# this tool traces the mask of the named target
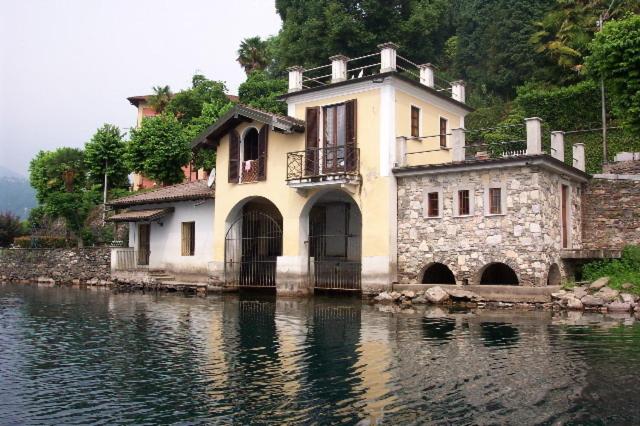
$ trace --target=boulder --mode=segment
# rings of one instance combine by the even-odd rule
[[[558,292],[551,293],[551,295],[552,299],[561,300],[566,298],[567,297],[567,293],[565,290],[561,290]]]
[[[415,304],[425,304],[429,302],[425,297],[421,296],[418,296],[413,299],[412,298],[412,303]]]
[[[629,283],[623,283],[621,287],[623,289],[628,290],[634,287],[633,284]]]
[[[624,302],[612,302],[606,305],[608,311],[617,312],[628,312],[632,310],[632,307],[630,303]]]
[[[390,295],[393,301],[396,301],[400,299],[402,295],[399,293],[394,291],[390,293]]]
[[[590,295],[586,295],[581,299],[581,303],[586,307],[600,307],[604,305],[605,303],[603,300],[597,297]]]
[[[570,310],[582,310],[583,308],[583,304],[580,299],[579,299],[575,297],[571,297],[566,299],[567,304],[567,308]]]
[[[589,289],[594,290],[599,290],[604,287],[609,283],[610,278],[608,277],[601,277],[590,284]]]
[[[440,287],[436,286],[428,289],[425,292],[425,297],[429,302],[437,304],[445,301],[449,299],[449,293],[448,293]]]
[[[412,299],[417,296],[416,295],[414,291],[406,290],[401,292],[402,296],[409,299]]]
[[[391,302],[394,300],[388,292],[383,292],[379,294],[374,298],[375,301],[384,303],[387,302]]]
[[[572,291],[574,296],[578,299],[580,299],[588,294],[587,289],[583,287],[574,287]]]
[[[622,302],[629,303],[634,304],[636,299],[634,295],[627,293],[621,293],[620,296]]]
[[[468,290],[460,289],[448,289],[449,296],[453,299],[458,300],[462,300],[479,301],[483,299],[480,296]]]
[[[616,290],[612,289],[609,287],[602,287],[598,292],[594,294],[594,296],[601,299],[606,302],[611,302],[615,301],[618,297],[620,293]]]

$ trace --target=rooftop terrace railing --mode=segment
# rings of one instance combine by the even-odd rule
[[[465,103],[465,88],[463,80],[449,81],[436,74],[436,68],[431,64],[418,64],[397,54],[398,46],[392,43],[385,43],[378,46],[380,52],[365,55],[355,58],[349,58],[343,55],[335,55],[330,58],[331,64],[323,65],[307,69],[300,66],[289,67],[289,93],[307,89],[316,88],[348,80],[357,79],[373,75],[389,72],[399,72],[437,91],[449,94],[453,99]]]

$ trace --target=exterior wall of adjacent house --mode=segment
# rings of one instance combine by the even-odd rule
[[[128,210],[143,210],[157,208],[175,207],[174,212],[156,221],[151,222],[150,233],[150,247],[149,270],[163,270],[177,274],[200,276],[206,280],[207,270],[207,265],[213,256],[212,248],[214,239],[213,225],[214,205],[214,199],[202,200],[134,206]],[[181,248],[182,240],[182,222],[195,222],[195,252],[193,256],[182,256]],[[129,246],[138,249],[138,228],[137,223],[129,222]]]
[[[569,232],[568,249],[580,249],[582,245],[581,224],[581,211],[582,183],[543,168],[525,166],[511,167],[497,166],[493,169],[444,171],[440,173],[398,177],[398,257],[399,283],[421,283],[424,269],[435,262],[445,264],[453,272],[457,284],[479,284],[483,267],[493,262],[501,262],[510,266],[517,274],[521,286],[546,286],[550,266],[555,263],[565,275],[561,257],[562,244],[561,215],[561,185],[567,185],[570,189],[568,219]],[[486,203],[489,187],[501,187],[503,195],[503,215],[489,215]],[[462,217],[454,214],[458,188],[471,191],[471,215]],[[440,217],[428,218],[426,214],[426,192],[438,191],[443,199]]]

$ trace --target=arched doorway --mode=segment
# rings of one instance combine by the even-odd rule
[[[559,267],[556,263],[555,263],[550,266],[550,268],[548,273],[547,284],[549,286],[557,286],[561,285],[562,278],[561,275]]]
[[[453,273],[450,268],[445,265],[441,263],[435,262],[426,267],[423,274],[422,279],[422,284],[456,284],[455,277]]]
[[[230,287],[263,288],[276,288],[276,273],[277,257],[282,255],[282,216],[276,206],[266,199],[259,197],[251,200],[242,206],[237,215],[232,221],[225,236],[225,284]]]
[[[505,263],[495,262],[487,265],[483,268],[480,281],[480,285],[493,285],[491,284],[500,285],[518,285],[519,281],[517,275],[513,269]]]
[[[333,190],[322,194],[312,206],[309,212],[309,235],[308,244],[310,281],[314,289],[327,290],[342,290],[359,291],[361,287],[361,237],[362,221],[360,209],[350,196],[341,191]]]

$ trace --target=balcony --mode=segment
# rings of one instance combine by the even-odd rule
[[[308,189],[321,186],[332,186],[355,185],[360,183],[359,168],[359,148],[347,146],[333,146],[320,148],[310,148],[300,151],[291,152],[287,154],[287,172],[286,181],[289,186],[300,189]]]

